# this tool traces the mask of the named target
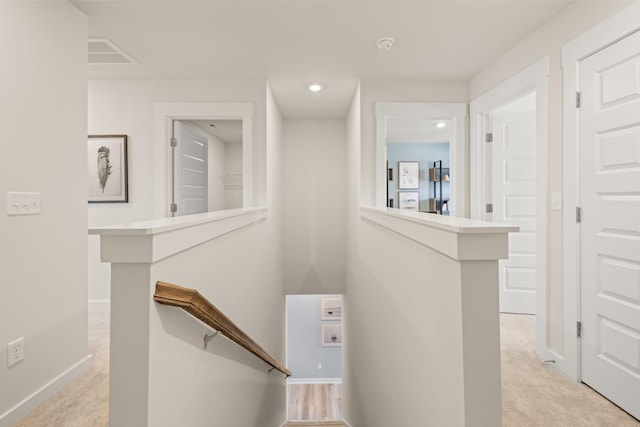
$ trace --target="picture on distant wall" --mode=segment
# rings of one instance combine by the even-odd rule
[[[419,205],[420,193],[416,191],[417,192],[398,192],[399,209],[414,210],[419,211]]]
[[[127,135],[89,135],[87,152],[88,158],[88,202],[93,203],[118,203],[128,202],[128,194],[127,145]]]
[[[326,298],[322,298],[322,313],[321,320],[342,320],[342,297],[328,297]]]
[[[342,330],[341,323],[322,323],[322,346],[341,346],[342,342]]]
[[[419,162],[413,161],[399,161],[398,164],[398,189],[419,189]]]

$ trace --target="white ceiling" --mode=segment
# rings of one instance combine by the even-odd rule
[[[107,38],[138,62],[132,65],[89,65],[90,79],[267,79],[285,118],[344,118],[358,82],[362,79],[433,79],[468,80],[570,3],[558,0],[457,1],[401,1],[397,0],[319,1],[290,0],[286,1],[140,0],[129,1],[72,0],[74,4],[89,16],[89,36]],[[395,43],[390,51],[378,51],[375,41],[384,36],[394,37]],[[314,94],[307,91],[305,86],[312,81],[320,81],[327,86],[326,91]]]
[[[440,120],[424,118],[392,118],[386,120],[386,143],[442,143],[451,141],[451,120]],[[437,123],[445,123],[444,127],[438,127]]]
[[[206,120],[183,120],[198,127],[204,131],[216,137],[220,140],[225,143],[241,144],[243,141],[243,124],[242,120],[224,119],[210,119]]]

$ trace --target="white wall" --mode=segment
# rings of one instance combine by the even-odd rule
[[[265,82],[255,80],[191,80],[187,81],[131,80],[91,80],[89,84],[89,94],[88,130],[90,134],[128,134],[129,168],[129,204],[89,204],[88,221],[89,228],[144,220],[164,216],[167,209],[163,204],[165,194],[157,194],[156,180],[165,178],[169,172],[169,161],[159,162],[166,165],[163,171],[156,171],[156,158],[164,159],[166,153],[159,153],[157,149],[154,103],[164,102],[250,102],[254,103],[253,132],[253,174],[254,204],[264,204],[265,182],[266,153],[265,144]],[[109,277],[108,266],[99,261],[98,237],[89,236],[89,300],[109,300]]]
[[[344,292],[346,265],[346,167],[345,121],[341,120],[285,120],[283,134],[283,178],[284,234],[284,275],[286,294],[327,294]]]
[[[235,427],[279,426],[285,419],[285,376],[278,372],[268,373],[269,367],[244,350],[224,338],[218,338],[211,342],[207,351],[202,348],[203,331],[194,319],[190,319],[177,309],[156,305],[151,307],[149,362],[149,426],[156,427],[186,425],[195,427],[212,425],[212,417],[216,425]],[[283,363],[285,359],[285,334],[284,327],[285,301],[282,289],[281,267],[282,257],[277,247],[279,240],[276,222],[270,220],[262,224],[232,233],[224,237],[204,244],[153,265],[151,283],[161,280],[197,289],[261,346]]]
[[[464,414],[462,397],[457,391],[463,382],[463,371],[454,367],[460,363],[461,347],[461,314],[452,303],[460,290],[453,286],[450,277],[455,274],[455,262],[426,248],[364,223],[360,223],[355,250],[357,255],[349,268],[354,272],[347,289],[349,304],[345,307],[347,332],[344,339],[349,350],[350,376],[343,379],[350,385],[349,394],[345,394],[346,418],[352,425],[369,427],[431,425],[464,426]]]
[[[549,94],[549,133],[548,137],[549,155],[549,192],[562,192],[562,146],[562,108],[563,94],[561,60],[561,49],[564,44],[621,9],[630,2],[579,2],[573,3],[539,29],[487,67],[470,81],[470,100],[475,99],[490,89],[546,56],[550,57]],[[563,275],[563,240],[562,211],[549,211],[549,289],[548,293],[549,307],[549,348],[561,356],[564,352],[564,319],[563,304],[564,298]]]
[[[86,150],[86,107],[87,17],[67,2],[0,2],[0,49],[2,53],[0,119],[2,126],[2,154],[0,158],[0,269],[2,276],[0,291],[0,426],[11,425],[88,367],[86,232],[87,223]],[[34,216],[5,216],[8,191],[41,192],[41,214]],[[7,369],[7,343],[24,336],[25,360]]]

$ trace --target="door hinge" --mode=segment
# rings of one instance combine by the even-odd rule
[[[487,213],[493,213],[493,204],[491,203],[487,203],[485,207],[486,214]]]
[[[575,97],[576,95],[575,100],[576,108],[580,108],[581,104],[581,94],[580,92],[576,92]]]
[[[177,139],[175,138],[171,138],[170,143],[170,144],[172,147],[176,147],[177,145]]]
[[[487,143],[491,143],[493,140],[493,133],[487,133],[485,137],[485,139]]]
[[[578,321],[576,325],[576,329],[577,337],[581,338],[582,328],[582,326],[581,321]]]
[[[177,211],[177,204],[173,203],[170,205],[170,209],[171,213],[176,213]]]
[[[576,223],[581,223],[581,209],[580,207],[576,207]]]

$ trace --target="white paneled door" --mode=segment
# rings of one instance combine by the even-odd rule
[[[533,93],[493,112],[491,116],[493,140],[491,144],[492,183],[491,188],[492,212],[491,221],[520,226],[520,233],[509,233],[509,259],[499,261],[500,312],[535,314],[536,310],[536,128],[535,93]]]
[[[176,215],[186,215],[206,212],[208,207],[208,138],[204,133],[195,127],[175,119],[174,124],[174,136],[177,141],[177,145],[174,149],[174,200],[177,206]]]
[[[582,209],[581,242],[581,262],[582,380],[634,416],[640,419],[640,33],[636,33],[581,61],[580,70],[581,105],[579,110],[580,190]]]

